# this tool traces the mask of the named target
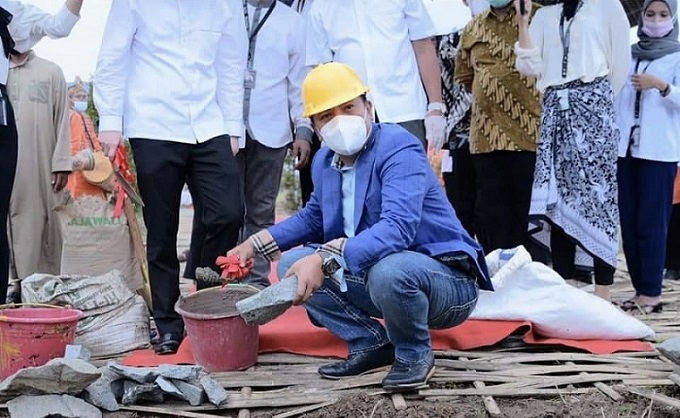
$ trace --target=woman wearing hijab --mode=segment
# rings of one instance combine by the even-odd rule
[[[639,42],[632,46],[632,62],[630,66],[630,76],[616,102],[617,118],[622,133],[619,148],[618,172],[620,217],[623,247],[631,280],[636,292],[636,296],[620,305],[625,310],[646,313],[659,312],[662,308],[661,296],[667,234],[672,210],[674,181],[680,156],[680,45],[678,41],[677,0],[645,0],[638,28]]]
[[[609,301],[618,253],[618,215],[616,171],[618,142],[620,135],[614,115],[614,98],[625,82],[630,61],[629,25],[623,8],[618,0],[565,0],[538,10],[529,25],[531,2],[524,0],[525,14],[521,13],[521,0],[514,0],[519,15],[519,40],[515,46],[517,70],[522,74],[537,77],[537,87],[543,94],[540,141],[537,154],[530,212],[530,220],[543,227],[546,221],[551,227],[550,243],[554,270],[565,278],[573,278],[575,245],[581,246],[594,258],[595,294]]]

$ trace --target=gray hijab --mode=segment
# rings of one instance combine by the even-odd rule
[[[679,28],[677,20],[674,22],[673,29],[669,34],[661,38],[656,38],[650,37],[642,31],[643,19],[647,9],[652,2],[657,1],[661,1],[667,5],[673,17],[677,15],[677,0],[645,0],[639,20],[637,34],[640,41],[631,47],[633,57],[640,60],[651,61],[672,53],[680,52],[680,43],[678,40]]]

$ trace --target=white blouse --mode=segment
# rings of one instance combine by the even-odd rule
[[[662,79],[671,85],[670,93],[664,98],[657,89],[649,89],[642,92],[640,104],[640,134],[639,144],[630,148],[632,157],[656,161],[671,162],[680,162],[680,51],[652,61],[641,61],[638,67],[638,73],[651,74]],[[634,73],[637,60],[633,59],[629,67],[629,75],[621,92],[616,100],[617,122],[621,131],[621,138],[619,146],[619,157],[625,157],[628,149],[631,128],[635,123],[635,104],[636,92],[629,77]]]
[[[538,77],[537,87],[542,93],[547,87],[560,85],[576,80],[590,82],[599,77],[607,76],[611,83],[615,94],[619,92],[625,81],[630,58],[629,25],[625,12],[619,0],[584,0],[581,8],[575,15],[570,31],[567,76],[562,78],[563,47],[560,32],[560,23],[563,4],[548,6],[537,10],[529,26],[529,31],[534,48],[529,50],[520,48],[518,43],[515,44],[516,68],[522,74]],[[570,22],[565,22],[564,26],[565,32]]]

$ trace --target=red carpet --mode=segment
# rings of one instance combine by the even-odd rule
[[[556,345],[577,349],[595,354],[608,354],[627,351],[631,352],[654,351],[654,347],[650,343],[639,341],[612,341],[594,340],[584,341],[541,338],[535,335],[529,322],[469,320],[454,329],[432,331],[433,346],[435,350],[470,350],[493,345],[501,341],[518,330],[525,331],[524,341],[529,344]],[[260,328],[260,353],[288,353],[314,356],[333,357],[345,357],[347,353],[345,344],[324,329],[315,327],[310,322],[303,307],[294,307],[274,321]],[[168,356],[156,356],[152,349],[137,351],[123,359],[122,363],[129,366],[152,367],[161,364],[193,364],[194,360],[188,337],[182,344],[177,354]]]

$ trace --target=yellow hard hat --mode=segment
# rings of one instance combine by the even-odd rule
[[[368,87],[365,85],[356,72],[349,66],[345,64],[334,62],[322,64],[311,70],[305,79],[302,86],[302,95],[304,103],[304,117],[310,117],[333,108],[363,95],[369,91]]]

